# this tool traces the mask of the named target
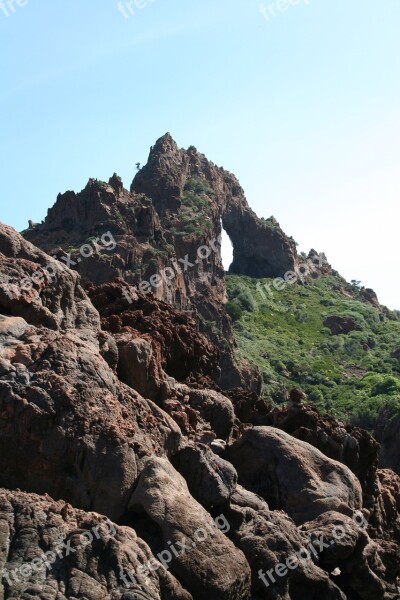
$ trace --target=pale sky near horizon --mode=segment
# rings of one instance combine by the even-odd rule
[[[1,220],[22,231],[29,220],[41,221],[59,193],[68,189],[81,190],[90,176],[105,180],[116,170],[129,188],[137,162],[145,163],[150,146],[168,130],[182,148],[193,144],[212,161],[237,174],[252,208],[262,217],[275,216],[287,234],[293,236],[301,249],[324,251],[332,264],[346,279],[357,279],[376,291],[382,303],[400,310],[400,286],[397,266],[400,186],[400,0],[334,0],[300,0],[295,4],[264,1],[266,16],[262,14],[258,0],[138,0],[132,16],[125,1],[109,0],[18,0],[13,1],[14,13],[5,0],[0,5],[1,84],[0,97]]]

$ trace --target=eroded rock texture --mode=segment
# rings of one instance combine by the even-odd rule
[[[384,468],[390,468],[400,475],[400,417],[395,415],[388,409],[383,409],[378,418],[375,428],[375,435],[381,444],[380,465]]]
[[[83,512],[62,501],[55,502],[48,496],[41,497],[33,494],[0,490],[0,566],[2,577],[0,585],[0,598],[19,598],[23,600],[66,600],[70,599],[93,600],[192,600],[192,596],[182,588],[178,581],[159,563],[157,570],[145,571],[140,568],[154,558],[147,544],[129,527],[118,526],[99,514]]]
[[[271,427],[255,427],[247,430],[244,434],[230,449],[228,456],[238,473],[240,484],[263,497],[272,508],[286,511],[298,525],[310,520],[332,509],[347,515],[362,507],[362,495],[360,483],[350,470],[341,463],[328,458],[310,444],[299,441],[282,431]]]
[[[114,519],[121,518],[125,511],[137,474],[137,458],[142,455],[172,453],[179,445],[180,429],[169,416],[149,400],[145,400],[117,379],[94,345],[69,332],[64,335],[47,330],[34,328],[20,318],[1,316],[0,327],[8,334],[0,353],[2,372],[0,383],[0,420],[1,424],[0,485],[12,488],[18,487],[33,492],[47,492],[56,498],[63,498],[78,507],[103,513]]]
[[[99,315],[87,297],[80,284],[80,278],[63,264],[47,255],[27,241],[12,228],[1,223],[0,230],[0,265],[1,269],[0,286],[0,310],[3,315],[17,315],[24,318],[33,325],[41,325],[53,330],[73,328],[80,330],[87,329],[88,333],[94,332],[100,329]]]
[[[158,536],[153,541],[153,547],[158,543],[159,548],[168,548],[168,541],[176,548],[181,549],[183,540],[187,549],[172,557],[171,570],[196,599],[205,597],[215,600],[222,598],[229,600],[238,600],[250,597],[250,569],[244,556],[224,534],[230,525],[222,519],[220,529],[205,509],[198,504],[190,494],[185,481],[166,459],[150,458],[145,460],[143,470],[130,504],[132,510],[143,509],[150,521],[157,525]]]
[[[70,191],[59,195],[55,204],[48,212],[45,222],[25,232],[27,238],[50,254],[70,256],[70,266],[80,272],[86,281],[98,284],[111,282],[121,276],[128,284],[143,285],[142,291],[152,290],[156,297],[186,311],[195,312],[199,319],[201,329],[220,349],[219,371],[215,373],[215,381],[224,389],[243,386],[257,392],[261,390],[261,379],[255,370],[234,360],[235,346],[230,319],[225,312],[226,291],[220,244],[221,222],[231,238],[234,249],[232,272],[262,277],[279,276],[297,269],[298,263],[295,242],[286,236],[274,219],[260,220],[250,208],[238,181],[233,175],[212,163],[194,149],[181,150],[167,133],[151,149],[147,165],[136,175],[129,192],[124,188],[120,179],[115,175],[106,183],[91,179],[79,194]],[[83,244],[88,257],[83,259],[79,252]]]
[[[283,233],[275,219],[261,220],[250,209],[237,179],[193,149],[180,150],[168,134],[151,149],[148,163],[136,176],[129,192],[115,173],[107,183],[91,179],[82,192],[60,194],[44,223],[25,232],[26,239],[7,226],[0,227],[0,600],[303,600],[399,600],[400,478],[389,467],[396,468],[396,424],[382,418],[380,431],[383,450],[369,433],[319,414],[299,389],[293,392],[287,406],[274,408],[260,397],[261,382],[258,372],[238,359],[230,319],[225,312],[226,292],[219,240],[222,225],[230,236],[235,250],[231,272],[260,277],[281,276],[292,270],[302,279],[294,241]],[[32,571],[31,562],[62,546],[70,552]],[[331,333],[353,329],[353,323],[334,322]],[[360,290],[369,304],[377,305],[372,290]],[[82,548],[78,543],[95,528],[97,534]],[[328,275],[333,272],[327,262],[320,271]],[[318,261],[312,250],[308,258]]]
[[[170,135],[166,133],[151,149],[147,165],[135,176],[130,191],[143,193],[152,198],[163,223],[168,218],[172,224],[179,225],[181,220],[180,211],[184,202],[182,191],[195,189],[199,179],[208,183],[208,201],[204,211],[212,223],[214,236],[219,237],[221,221],[232,242],[234,255],[230,272],[259,277],[281,276],[286,272],[294,269],[296,265],[296,249],[294,241],[286,236],[274,219],[264,220],[258,218],[248,205],[243,190],[235,176],[210,162],[194,148],[187,150],[179,149]]]

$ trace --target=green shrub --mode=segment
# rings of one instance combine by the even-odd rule
[[[254,312],[256,308],[256,305],[253,297],[251,293],[247,290],[243,290],[238,294],[237,299],[243,309],[244,310],[248,312]]]
[[[234,321],[238,321],[242,318],[243,310],[240,303],[237,299],[233,299],[235,300],[229,301],[226,305],[226,310],[228,314],[232,319]]]
[[[193,192],[194,194],[199,196],[203,194],[208,195],[212,195],[214,194],[213,190],[207,181],[208,180],[198,177],[193,177],[188,179],[185,185],[184,190],[186,192]]]

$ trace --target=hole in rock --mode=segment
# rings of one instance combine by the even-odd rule
[[[233,260],[233,248],[232,243],[227,233],[222,228],[221,249],[222,260],[223,266],[225,271],[228,271],[231,264]]]

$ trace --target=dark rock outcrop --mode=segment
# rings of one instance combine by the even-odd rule
[[[393,470],[400,475],[400,416],[395,414],[394,411],[388,408],[383,408],[380,412],[376,421],[374,435],[381,444],[380,465],[383,468],[388,468]]]
[[[233,175],[215,165],[194,149],[180,150],[168,134],[158,140],[151,150],[147,165],[137,173],[129,192],[123,188],[121,180],[114,174],[107,183],[91,179],[81,193],[67,192],[58,196],[56,204],[50,209],[44,223],[24,232],[27,238],[50,254],[69,258],[68,264],[79,271],[86,281],[98,284],[108,283],[121,276],[127,283],[142,286],[141,291],[153,291],[156,297],[187,311],[196,311],[202,331],[220,348],[220,370],[215,376],[216,383],[224,389],[244,386],[258,393],[261,389],[261,379],[249,366],[234,359],[235,347],[230,318],[225,314],[226,292],[220,247],[221,223],[231,238],[235,250],[230,272],[259,276],[281,276],[298,268],[295,241],[286,236],[274,219],[260,220],[249,207],[239,183]]]
[[[131,187],[131,192],[144,193],[152,199],[163,224],[168,219],[179,224],[179,212],[184,201],[182,194],[185,190],[196,191],[196,186],[207,186],[203,193],[208,199],[204,210],[209,214],[214,237],[218,238],[221,232],[220,221],[232,241],[234,257],[229,271],[256,277],[269,277],[280,276],[295,269],[297,257],[295,242],[283,233],[275,219],[264,220],[258,218],[248,205],[243,190],[234,175],[208,161],[206,157],[193,148],[186,150],[179,149],[169,133],[156,142],[155,146],[151,149],[147,165],[136,174]]]
[[[380,304],[376,293],[373,289],[369,288],[362,287],[360,291],[360,297],[367,303],[379,310],[382,310],[382,306]]]
[[[88,335],[100,329],[99,315],[87,297],[80,284],[80,279],[78,275],[28,242],[12,228],[0,223],[0,314],[20,316],[33,325],[39,325],[52,329],[86,329]]]
[[[120,519],[125,511],[138,474],[137,459],[144,455],[171,453],[177,449],[181,434],[179,428],[171,418],[150,400],[145,400],[117,379],[93,343],[81,339],[71,332],[61,336],[58,332],[35,328],[18,317],[2,317],[3,345],[0,351],[2,373],[0,381],[0,486],[22,489],[29,492],[48,493],[57,498],[63,498],[77,507],[102,513],[113,519]]]
[[[0,582],[0,598],[63,600],[71,599],[82,600],[193,600],[191,595],[183,589],[177,580],[159,562],[157,570],[142,569],[150,562],[155,560],[147,544],[137,536],[132,528],[118,526],[100,515],[77,510],[63,501],[54,502],[51,497],[0,490],[0,570],[2,578]]]
[[[347,316],[348,317],[340,316],[328,316],[323,323],[324,326],[330,329],[332,335],[347,334],[353,331],[360,330],[360,326],[358,325],[353,317]]]
[[[131,500],[130,507],[133,512],[140,510],[145,511],[150,521],[158,525],[152,547],[166,548],[173,545],[179,552],[169,551],[171,571],[196,598],[208,598],[212,600],[243,600],[250,596],[250,569],[244,556],[224,534],[229,530],[229,525],[222,514],[214,521],[209,514],[190,495],[185,481],[166,459],[148,458],[144,462],[140,478]],[[186,544],[182,550],[182,542]]]
[[[146,396],[154,399],[154,385],[161,386],[162,373],[157,373],[157,367],[161,366],[168,375],[182,382],[192,378],[213,381],[219,377],[219,350],[198,329],[196,322],[192,315],[180,311],[172,305],[157,299],[153,296],[135,292],[120,279],[113,283],[96,287],[91,285],[87,291],[93,303],[100,313],[103,330],[114,335],[118,345],[120,358],[118,369],[121,379]],[[130,382],[129,377],[134,377],[137,372],[137,381]],[[138,365],[136,369],[130,368],[132,361]],[[124,290],[129,290],[130,294],[128,298],[124,295]],[[143,346],[145,339],[152,348]],[[140,337],[142,347],[138,346]],[[144,374],[147,373],[147,381]]]
[[[318,554],[320,567],[331,573],[335,573],[334,580],[345,592],[350,598],[354,597],[364,600],[396,600],[398,591],[396,582],[400,572],[400,566],[390,571],[387,569],[389,555],[394,562],[400,555],[399,548],[389,548],[383,543],[379,544],[369,538],[366,529],[357,518],[350,518],[334,512],[328,512],[302,526],[301,531],[306,534],[312,540],[325,540],[325,545]]]
[[[377,473],[379,481],[379,496],[376,498],[379,504],[382,524],[382,536],[388,540],[395,540],[399,546],[400,542],[400,477],[389,469],[380,469]]]
[[[129,192],[115,173],[106,184],[91,178],[83,191],[61,194],[42,225],[30,225],[23,238],[10,228],[0,225],[0,488],[0,518],[0,599],[43,600],[306,600],[395,600],[399,599],[400,479],[391,469],[379,470],[379,445],[367,432],[318,413],[298,388],[283,392],[288,406],[274,407],[260,396],[262,382],[257,371],[238,358],[230,318],[224,309],[227,299],[220,244],[221,227],[227,231],[235,248],[231,272],[258,277],[276,277],[293,270],[300,284],[307,285],[301,260],[306,261],[310,277],[335,276],[330,289],[349,299],[359,298],[383,312],[373,292],[348,285],[314,250],[298,259],[294,241],[283,233],[275,219],[259,219],[249,207],[237,179],[192,148],[180,151],[168,133],[152,147],[147,165],[137,173]],[[377,435],[382,443],[381,464],[397,468],[397,420],[382,413]],[[29,573],[26,565],[45,551],[51,552],[61,544],[74,550],[49,568]],[[332,315],[324,323],[334,335],[359,329],[354,319]],[[96,526],[99,533],[90,545],[78,549],[78,538]],[[25,581],[8,580],[9,569],[28,573]],[[143,564],[154,565],[143,574]],[[314,550],[301,555],[313,543]]]
[[[237,482],[237,473],[232,465],[214,453],[212,449],[202,444],[196,445],[189,445],[182,449],[174,458],[174,463],[177,469],[184,478],[193,497],[206,508],[210,509],[227,503],[235,490]]]
[[[340,463],[328,458],[315,448],[307,443],[299,441],[280,430],[270,427],[255,427],[245,431],[242,437],[229,449],[227,456],[237,470],[240,484],[263,497],[273,509],[284,510],[298,525],[330,510],[351,514],[362,507],[362,497],[360,483],[350,470]]]
[[[328,457],[344,464],[356,475],[361,484],[363,492],[363,505],[373,512],[379,492],[378,487],[377,471],[379,464],[379,445],[372,435],[363,429],[339,422],[332,416],[320,414],[314,405],[310,403],[304,403],[300,405],[276,407],[269,412],[263,423],[281,429],[295,438],[307,442],[317,448]]]
[[[331,600],[346,600],[346,596],[331,580],[328,574],[314,563],[315,559],[314,553],[308,549],[309,540],[296,527],[291,519],[281,511],[270,511],[267,504],[260,498],[238,486],[237,490],[231,500],[229,508],[226,513],[231,524],[231,536],[235,543],[244,553],[252,569],[252,598],[272,600],[288,600],[300,598],[315,599],[322,597]]]

